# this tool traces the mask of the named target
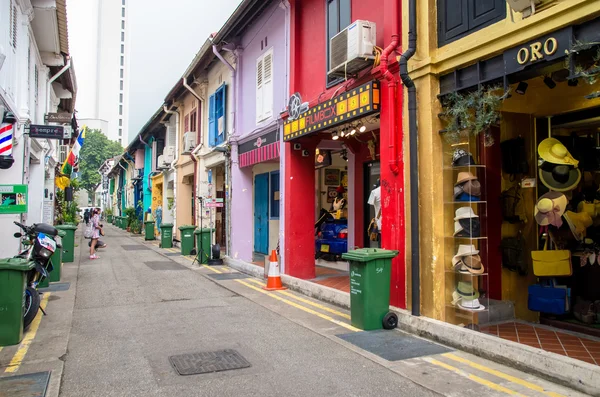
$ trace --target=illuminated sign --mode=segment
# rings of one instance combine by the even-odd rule
[[[330,100],[311,108],[299,115],[298,119],[286,121],[284,125],[284,141],[289,141],[296,138],[314,133],[323,130],[360,118],[379,111],[380,109],[380,97],[379,82],[373,81],[353,89]]]

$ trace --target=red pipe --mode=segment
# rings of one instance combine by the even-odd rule
[[[387,81],[390,93],[388,96],[388,109],[391,113],[390,114],[391,125],[389,147],[392,154],[392,158],[389,162],[390,169],[394,175],[398,175],[400,170],[398,164],[397,131],[396,115],[397,89],[398,83],[393,73],[389,72],[388,65],[390,56],[396,49],[400,47],[399,24],[400,20],[399,18],[400,0],[387,0],[385,8],[387,14],[388,10],[393,17],[391,41],[389,45],[384,49],[381,55],[380,68],[383,78]]]

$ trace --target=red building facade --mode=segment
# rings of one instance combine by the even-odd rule
[[[392,262],[391,305],[406,308],[406,288],[403,143],[402,124],[402,88],[399,77],[397,59],[400,54],[400,0],[290,0],[290,95],[297,92],[308,105],[308,113],[319,112],[329,104],[336,106],[339,101],[351,101],[350,97],[361,98],[359,111],[369,115],[363,118],[358,115],[346,118],[349,122],[338,127],[323,125],[298,137],[286,136],[284,163],[285,181],[284,249],[285,273],[303,279],[315,278],[315,209],[320,203],[318,182],[315,175],[315,149],[341,146],[342,155],[348,151],[348,175],[349,229],[348,249],[368,246],[367,230],[369,220],[373,213],[367,199],[373,172],[368,170],[379,169],[377,179],[380,183],[381,201],[381,240],[378,245],[386,249],[400,250],[400,255]],[[383,51],[382,62],[375,62],[357,73],[334,81],[327,76],[329,65],[329,38],[358,19],[368,21],[376,24],[376,45]],[[340,139],[331,138],[338,128],[344,128],[368,124],[367,132]],[[302,120],[300,128],[296,125],[294,131],[306,126]]]

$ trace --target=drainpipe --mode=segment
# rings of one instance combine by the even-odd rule
[[[179,140],[178,135],[179,131],[180,117],[179,112],[171,110],[165,105],[163,105],[163,109],[166,113],[175,115],[176,123],[175,155],[175,157],[172,163],[170,168],[174,173],[173,194],[173,198],[176,199],[177,185],[177,170],[175,166],[178,160],[179,154]],[[177,226],[176,215],[177,207],[175,201],[175,205],[173,207],[173,222],[175,231]]]
[[[197,147],[191,152],[189,156],[194,163],[194,175],[192,195],[194,209],[195,209],[193,216],[193,225],[196,225],[197,213],[198,215],[197,207],[196,198],[198,194],[198,185],[197,181],[198,173],[197,169],[198,167],[198,161],[196,157],[197,150],[203,146],[203,142],[198,142]],[[198,108],[204,103],[204,99],[199,96],[192,88],[187,82],[187,76],[182,77],[183,86],[199,101]],[[203,141],[203,135],[202,131],[199,131],[199,135]],[[197,121],[199,118],[197,116]]]
[[[411,220],[411,256],[412,314],[416,316],[420,316],[420,254],[419,217],[419,190],[418,167],[418,141],[417,118],[417,105],[416,88],[412,79],[410,78],[408,70],[408,61],[414,54],[416,50],[417,42],[416,9],[416,0],[409,0],[409,25],[408,38],[409,42],[408,49],[401,55],[399,63],[400,72],[400,76],[404,85],[407,89],[408,93],[409,133],[409,142],[410,186]]]
[[[390,54],[400,46],[399,23],[399,18],[400,0],[389,1],[389,7],[385,7],[393,15],[394,19],[392,34],[392,40],[388,46],[382,52],[380,64],[383,77],[387,82],[390,92],[388,96],[388,108],[391,113],[390,116],[391,124],[393,127],[389,134],[390,138],[389,148],[392,154],[389,164],[390,169],[394,175],[398,175],[400,171],[398,164],[397,124],[396,121],[397,86],[398,84],[394,76],[388,69],[389,58]]]
[[[138,135],[139,141],[147,147],[150,148],[152,147],[142,139],[141,135]]]
[[[278,241],[279,245],[279,260],[281,273],[286,275],[285,240],[285,216],[284,203],[286,198],[285,183],[285,170],[284,168],[286,159],[285,150],[285,142],[280,138],[280,209],[279,236]],[[286,50],[285,57],[285,95],[283,95],[283,106],[287,106],[287,98],[289,97],[290,87],[289,74],[290,76],[290,62],[291,12],[290,2],[287,0],[282,0],[280,5],[285,11],[285,46]]]
[[[50,90],[52,83],[71,67],[71,58],[69,57],[68,56],[66,65],[57,73],[53,76],[51,77],[47,83],[46,98],[46,114],[48,114],[50,110]]]
[[[225,169],[225,187],[226,219],[226,255],[230,255],[231,217],[232,213],[231,212],[230,199],[231,197],[229,184],[230,172],[229,168],[230,164],[226,154]],[[218,59],[229,68],[232,74],[232,90],[234,94],[234,108],[231,113],[232,115],[232,131],[229,137],[229,140],[236,138],[236,132],[235,125],[236,119],[235,115],[236,113],[237,89],[237,83],[236,85],[237,75],[236,70],[220,53],[218,46],[213,41],[213,47],[212,45],[213,52]],[[237,63],[238,56],[240,52],[238,49],[233,50],[225,49],[226,50],[233,53]]]

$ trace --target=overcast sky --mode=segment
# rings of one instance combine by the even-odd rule
[[[130,65],[129,140],[134,137],[162,103],[165,96],[181,76],[211,32],[217,32],[241,1],[236,0],[128,0],[128,33],[130,37]],[[69,38],[72,49],[83,47],[78,41],[85,42],[85,23],[69,23]],[[85,21],[89,11],[80,4],[69,9],[69,20]],[[82,54],[73,54],[75,62],[78,82],[81,87],[82,79],[94,77],[85,75],[85,60],[77,60]],[[90,0],[74,0],[79,3]],[[73,0],[69,0],[68,5],[73,4]]]

